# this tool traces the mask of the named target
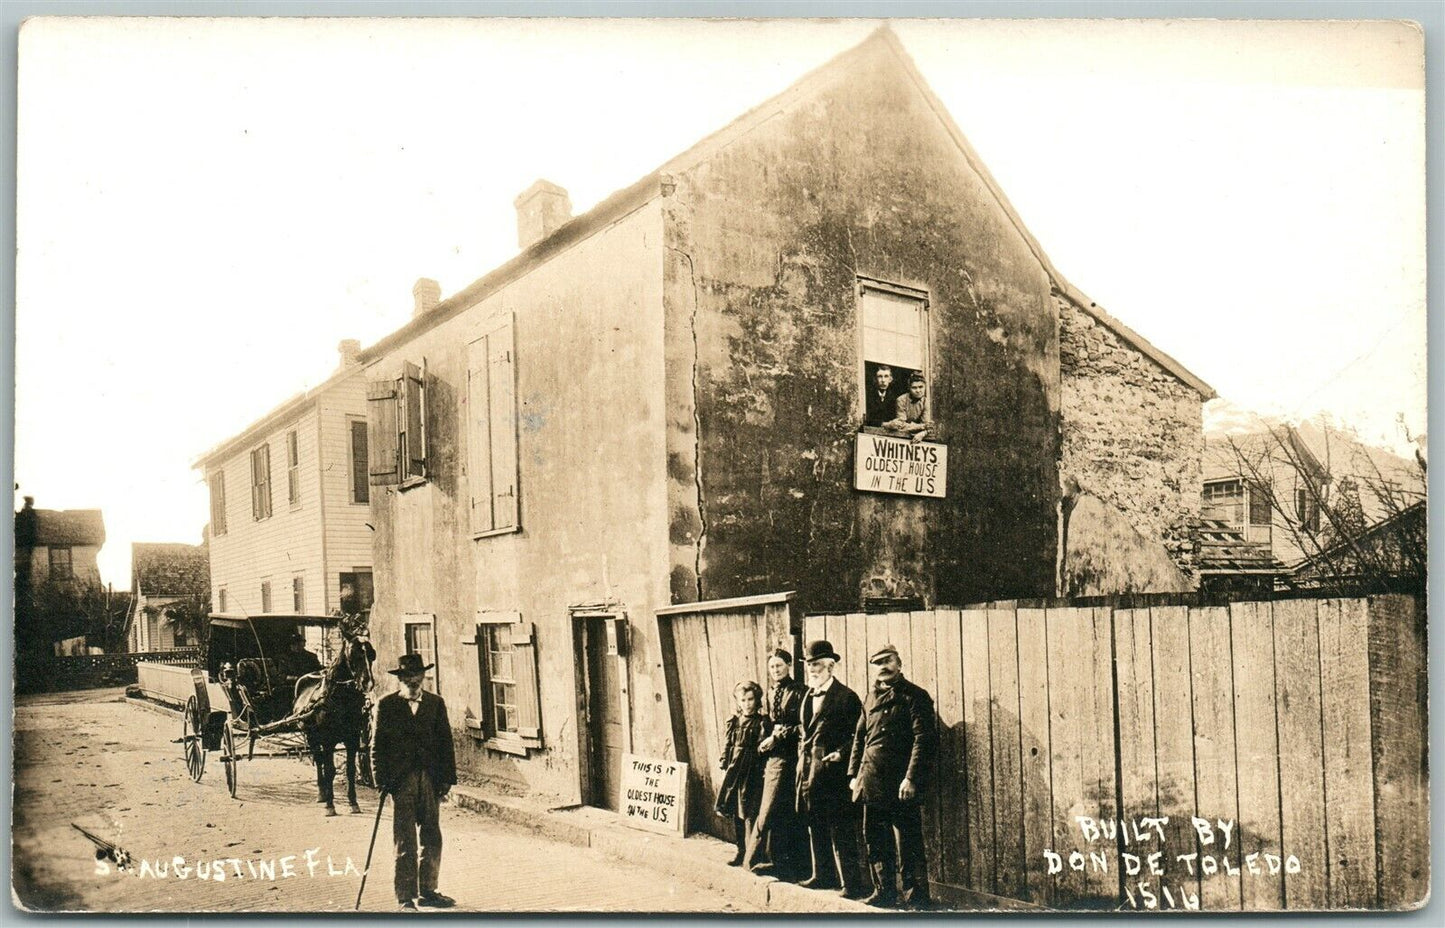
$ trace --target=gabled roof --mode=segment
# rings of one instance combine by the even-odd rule
[[[102,546],[105,540],[105,532],[101,509],[73,510],[57,510],[29,509],[17,513],[16,542],[18,546]],[[32,527],[24,525],[27,519],[24,515],[27,511],[33,515]]]
[[[891,28],[884,24],[864,40],[804,76],[781,93],[772,97],[588,211],[577,216],[512,259],[361,352],[360,359],[365,364],[385,355],[389,350],[446,321],[539,266],[554,255],[638,209],[663,192],[674,175],[690,169],[771,118],[816,93],[879,45],[888,49],[929,106],[1045,270],[1057,292],[1209,401],[1217,395],[1213,388],[1084,295],[1057,271],[941,102],[936,97]]]
[[[199,455],[191,464],[194,469],[204,468],[211,463],[229,456],[273,431],[288,420],[296,417],[311,407],[329,389],[360,372],[360,365],[350,365],[339,370],[316,387],[292,397],[271,410],[236,435],[226,439]]]
[[[210,591],[209,554],[206,546],[174,543],[132,543],[132,574],[136,592],[147,597],[170,596],[202,596]]]

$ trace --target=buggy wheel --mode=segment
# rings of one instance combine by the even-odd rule
[[[183,754],[190,777],[196,782],[201,782],[205,764],[205,750],[196,699],[193,695],[188,700],[183,711],[183,727],[182,736]]]
[[[223,730],[222,748],[223,754],[222,759],[228,792],[233,799],[236,795],[237,789],[239,759],[236,755],[235,737],[229,719]]]

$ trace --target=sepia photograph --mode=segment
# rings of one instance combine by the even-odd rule
[[[12,905],[29,913],[685,913],[712,914],[1314,912],[1419,910],[1430,898],[1427,588],[1426,31],[1408,20],[391,18],[34,16],[19,28],[16,123]]]

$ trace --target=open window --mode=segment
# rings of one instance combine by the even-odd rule
[[[401,376],[395,379],[369,382],[368,387],[369,459],[367,464],[371,485],[400,484],[404,487],[424,481],[427,475],[427,374],[424,358],[420,366],[408,361],[404,362]]]
[[[926,388],[929,369],[928,295],[925,291],[866,278],[858,278],[858,318],[860,345],[863,368],[861,372],[863,424],[868,427],[881,427],[899,417],[899,399],[909,395],[911,380],[921,377]],[[927,405],[926,389],[922,398]]]
[[[520,755],[542,748],[535,628],[531,622],[522,622],[516,613],[480,613],[472,634],[463,636],[461,641],[467,689],[464,723],[468,731],[492,749]]]

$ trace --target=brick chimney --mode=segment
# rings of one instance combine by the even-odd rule
[[[533,244],[546,238],[571,219],[571,205],[567,190],[548,181],[539,179],[513,201],[517,212],[518,246],[524,250]]]
[[[439,304],[441,291],[439,283],[433,279],[425,278],[419,278],[414,285],[413,290],[414,302],[413,319],[431,310]]]
[[[345,339],[338,344],[339,362],[339,368],[344,369],[357,364],[360,351],[360,341],[355,339]]]

